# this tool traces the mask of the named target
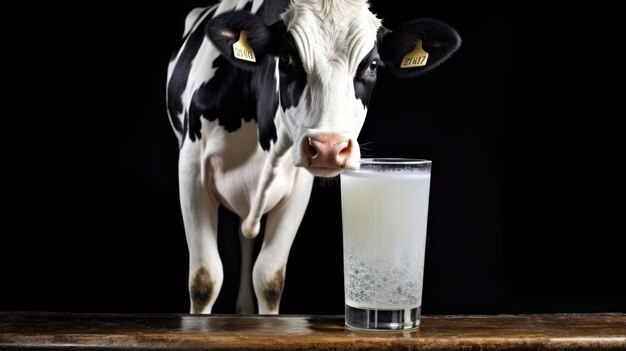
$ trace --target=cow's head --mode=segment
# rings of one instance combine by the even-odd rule
[[[460,38],[454,29],[442,22],[431,19],[420,19],[404,24],[392,32],[383,27],[380,20],[370,12],[368,3],[364,0],[337,0],[313,1],[294,1],[278,23],[267,27],[257,16],[245,11],[222,13],[207,24],[207,35],[227,59],[243,69],[256,70],[264,60],[275,60],[278,67],[280,105],[278,122],[286,130],[293,143],[293,158],[296,166],[304,167],[316,176],[335,176],[345,169],[359,168],[360,153],[357,138],[364,122],[370,97],[379,73],[388,72],[399,77],[415,77],[439,65],[460,47]],[[245,33],[245,41],[254,54],[256,62],[247,61],[245,52],[236,53],[232,45],[241,40],[241,33]]]

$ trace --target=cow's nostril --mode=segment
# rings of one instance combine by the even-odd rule
[[[316,147],[314,145],[311,139],[312,138],[307,138],[307,141],[306,141],[304,146],[305,152],[308,158],[310,159],[314,158],[318,155],[318,151]]]
[[[347,158],[350,156],[352,147],[352,143],[351,140],[344,141],[345,145],[337,155],[343,159]]]

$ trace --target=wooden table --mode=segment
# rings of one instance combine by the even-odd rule
[[[473,316],[423,316],[420,328],[409,332],[367,332],[352,330],[344,326],[343,316],[306,316],[164,315],[76,314],[0,312],[0,350],[41,350],[78,348],[84,350],[118,350],[133,349],[156,350],[213,350],[217,349],[288,350],[479,350],[626,350],[626,315],[622,313],[598,314],[515,315]]]

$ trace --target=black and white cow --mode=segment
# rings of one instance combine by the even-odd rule
[[[224,206],[242,218],[241,233],[242,268],[236,311],[253,314],[253,298],[249,275],[258,301],[258,313],[278,313],[289,251],[306,209],[315,176],[332,177],[345,170],[359,167],[360,152],[357,138],[366,116],[369,99],[379,74],[393,74],[400,77],[413,77],[428,71],[447,59],[460,45],[459,35],[445,23],[430,19],[419,19],[401,26],[392,32],[383,27],[365,0],[225,0],[211,7],[195,9],[187,16],[182,46],[169,65],[167,89],[168,110],[171,123],[180,143],[179,170],[180,200],[189,252],[189,289],[192,313],[210,313],[223,281],[223,271],[217,244],[218,206]],[[260,229],[260,219],[267,213],[263,246],[253,267],[252,261],[253,241]]]

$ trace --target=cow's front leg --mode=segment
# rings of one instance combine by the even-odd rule
[[[283,291],[287,260],[293,241],[305,212],[310,196],[314,177],[303,169],[298,169],[293,191],[281,204],[269,212],[266,224],[264,242],[253,269],[253,283],[259,309],[259,314],[278,314],[280,301]]]
[[[216,200],[212,199],[206,186],[207,176],[201,169],[201,163],[198,156],[199,152],[192,149],[199,146],[186,142],[181,150],[179,162],[179,182],[181,207],[189,254],[189,289],[191,313],[210,313],[220,290],[223,280],[223,269],[217,246],[217,232],[218,204]]]

